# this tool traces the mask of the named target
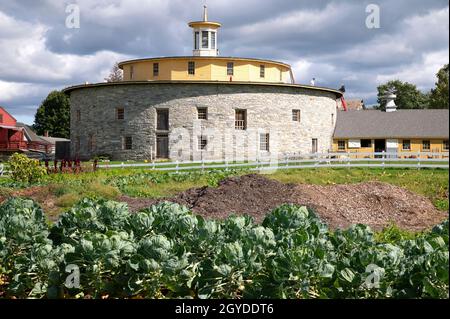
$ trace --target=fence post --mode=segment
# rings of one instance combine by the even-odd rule
[[[350,166],[350,153],[351,152],[347,151],[347,160],[346,158],[347,162],[347,166]]]
[[[225,171],[228,171],[229,169],[228,165],[228,161],[229,160],[225,159]]]
[[[204,173],[204,167],[205,165],[204,160],[202,157],[202,173]]]
[[[420,149],[418,152],[418,158],[417,156],[418,160],[418,170],[422,169],[421,168],[421,159],[420,155],[421,157],[420,153]]]
[[[383,149],[382,154],[382,160],[383,158],[382,164],[383,170],[385,167],[385,152]]]
[[[176,174],[180,173],[179,172],[179,162],[180,161],[176,160]]]

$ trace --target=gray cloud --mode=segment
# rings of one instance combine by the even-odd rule
[[[448,1],[444,0],[379,0],[375,2],[381,7],[381,29],[369,29],[365,28],[366,6],[374,1],[349,0],[345,1],[329,0],[308,1],[303,0],[208,0],[210,19],[223,23],[219,39],[221,55],[265,58],[286,61],[292,65],[298,82],[305,83],[314,75],[322,86],[338,87],[342,83],[346,84],[348,97],[360,97],[375,103],[376,87],[380,82],[393,78],[415,81],[421,89],[427,90],[434,85],[434,75],[441,64],[448,63],[449,46]],[[20,0],[0,2],[0,102],[14,114],[25,115],[29,112],[31,121],[35,109],[51,90],[87,81],[94,82],[103,80],[112,64],[119,60],[155,56],[191,54],[191,32],[186,23],[201,18],[202,0]],[[65,9],[68,3],[78,3],[81,10],[81,29],[69,29],[65,27],[66,14]]]

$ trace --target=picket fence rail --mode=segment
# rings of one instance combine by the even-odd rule
[[[246,158],[223,160],[178,161],[139,163],[101,164],[97,166],[99,169],[120,168],[145,168],[162,171],[174,171],[220,169],[247,168],[250,170],[265,170],[331,167],[377,167],[434,168],[449,169],[449,152],[443,152],[438,153],[428,152],[400,152],[396,153],[378,152],[364,153],[337,152],[331,153],[288,154],[281,158],[272,159],[264,158],[258,158],[253,160]]]

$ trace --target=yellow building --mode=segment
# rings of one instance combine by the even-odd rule
[[[255,82],[278,83],[294,83],[293,73],[290,65],[281,62],[251,58],[219,57],[218,40],[218,30],[222,25],[217,22],[212,22],[208,21],[206,5],[204,9],[203,21],[195,21],[188,24],[193,30],[193,56],[169,57],[163,57],[142,59],[126,61],[119,63],[119,67],[123,70],[123,77],[124,81],[216,81]]]
[[[374,110],[348,111],[339,111],[337,115],[336,127],[333,137],[333,152],[343,152],[356,153],[356,157],[362,158],[371,156],[363,153],[381,152],[396,153],[402,158],[415,157],[436,157],[429,153],[441,153],[437,157],[448,157],[449,147],[449,113],[448,109],[436,110],[427,109],[419,110],[396,110],[389,112]],[[417,152],[426,153],[421,155]]]

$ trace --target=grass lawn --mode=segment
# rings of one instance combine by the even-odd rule
[[[248,172],[242,171],[208,173],[194,172],[175,174],[171,174],[140,169],[109,169],[90,173],[72,174],[57,174],[48,176],[40,185],[20,189],[5,178],[0,179],[0,199],[12,196],[30,197],[38,201],[44,208],[50,217],[56,217],[59,213],[68,209],[82,198],[87,197],[102,197],[110,199],[117,199],[122,195],[155,198],[170,196],[193,187],[216,186],[218,181],[230,175],[243,174]],[[297,183],[327,185],[377,181],[389,183],[400,186],[429,198],[439,210],[448,210],[448,185],[449,171],[442,169],[411,169],[389,168],[385,169],[377,168],[319,168],[317,169],[283,169],[271,174],[266,174],[267,177],[286,183]]]

